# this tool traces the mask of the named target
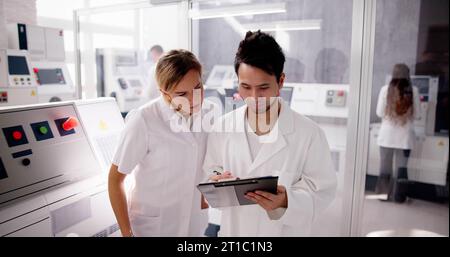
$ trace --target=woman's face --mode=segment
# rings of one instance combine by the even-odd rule
[[[203,89],[203,85],[201,79],[200,73],[192,68],[174,88],[171,92],[166,92],[165,95],[168,95],[169,101],[174,108],[183,114],[190,115],[199,111],[203,102],[203,96],[204,98]]]

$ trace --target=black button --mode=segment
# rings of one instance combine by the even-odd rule
[[[8,176],[6,172],[6,170],[3,163],[1,157],[0,160],[0,180],[3,179],[7,178]]]
[[[29,158],[26,158],[22,160],[22,164],[25,166],[28,166],[31,162]]]

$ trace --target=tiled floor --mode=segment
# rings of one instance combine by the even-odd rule
[[[448,204],[442,204],[414,199],[409,199],[404,203],[384,202],[377,199],[372,195],[368,195],[365,200],[362,223],[362,235],[371,236],[449,236],[449,208]]]

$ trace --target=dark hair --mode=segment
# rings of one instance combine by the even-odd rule
[[[151,51],[156,51],[161,54],[164,52],[162,47],[159,45],[155,45],[151,47],[150,50]]]
[[[238,74],[238,70],[241,63],[244,63],[261,69],[271,75],[275,75],[278,82],[279,81],[284,68],[285,56],[281,48],[272,36],[259,30],[255,32],[248,31],[245,36],[244,40],[241,41],[235,57],[234,65],[236,74]]]
[[[392,74],[391,80],[389,84],[387,96],[386,115],[393,120],[402,124],[406,123],[407,120],[411,118],[413,114],[413,110],[412,106],[413,102],[413,91],[411,83],[409,67],[405,64],[396,64],[393,69]]]

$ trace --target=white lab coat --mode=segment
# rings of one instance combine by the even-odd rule
[[[134,170],[135,182],[134,188],[131,190],[128,203],[130,220],[133,233],[137,236],[202,236],[207,226],[207,210],[201,210],[201,195],[195,186],[202,180],[202,166],[206,149],[207,132],[173,132],[170,125],[171,121],[180,122],[181,116],[175,113],[164,100],[160,97],[134,111],[128,118],[112,163],[118,166],[119,173],[129,174]],[[205,101],[202,108],[202,116],[209,110],[214,107],[211,102]],[[189,128],[188,124],[182,124]]]
[[[287,187],[288,209],[281,208],[268,212],[258,205],[252,205],[222,208],[221,227],[218,236],[305,236],[309,234],[314,217],[329,205],[335,196],[336,188],[336,175],[332,163],[329,147],[323,132],[313,121],[291,110],[287,104],[281,100],[282,105],[280,115],[277,122],[278,130],[278,136],[273,143],[264,143],[254,161],[252,159],[245,131],[246,125],[246,105],[225,115],[221,121],[215,125],[215,131],[209,135],[204,166],[205,175],[204,180],[210,176],[211,167],[222,166],[225,171],[231,171],[233,175],[241,178],[272,175],[279,176],[279,184]],[[220,132],[221,127],[231,131],[232,126],[240,132]]]
[[[385,112],[387,101],[388,85],[386,85],[381,88],[379,95],[376,109],[376,113],[382,120],[377,140],[378,145],[384,147],[402,149],[412,149],[414,145],[415,132],[414,131],[414,122],[412,119],[407,121],[406,123],[402,125],[394,122],[387,118],[386,117]],[[413,86],[413,119],[420,119],[420,104],[419,93],[417,87]]]

